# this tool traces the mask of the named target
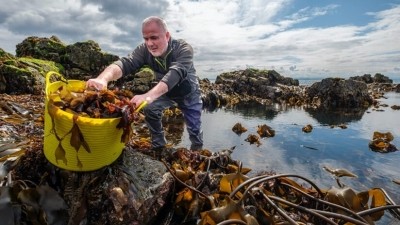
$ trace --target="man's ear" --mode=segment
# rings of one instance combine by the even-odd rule
[[[169,42],[170,39],[170,34],[167,30],[166,35],[166,37]]]

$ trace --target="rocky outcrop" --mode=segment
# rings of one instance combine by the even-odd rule
[[[66,44],[62,43],[60,39],[55,36],[48,38],[41,38],[33,36],[25,39],[20,43],[16,47],[16,57],[30,57],[40,59],[53,61],[58,63],[62,63],[62,58],[65,54]]]
[[[274,99],[278,98],[281,94],[281,90],[277,86],[281,85],[292,86],[298,86],[299,84],[298,80],[281,76],[280,74],[273,70],[264,70],[246,69],[227,73],[223,73],[217,77],[215,83],[225,85],[224,92],[229,93],[238,93],[242,95],[246,95],[255,96],[267,99]]]
[[[61,63],[64,67],[66,76],[71,79],[80,79],[88,77],[95,77],[99,74],[110,64],[115,61],[119,58],[118,56],[102,52],[99,46],[96,42],[90,40],[85,42],[78,42],[74,44],[67,46],[65,54]]]
[[[245,70],[241,70],[223,73],[216,77],[215,85],[211,84],[208,80],[204,80],[201,82],[204,94],[203,101],[208,105],[215,106],[234,103],[240,101],[256,101],[264,104],[277,103],[284,103],[297,104],[301,98],[302,93],[302,89],[299,85],[299,81],[292,78],[285,77],[273,70],[265,70],[247,69]]]
[[[154,72],[150,69],[145,67],[138,71],[137,73],[124,76],[116,81],[114,82],[114,86],[121,87],[119,88],[127,89],[137,94],[142,94],[150,90],[150,88],[154,86],[155,84],[153,83],[155,78]]]
[[[305,100],[307,104],[316,108],[334,109],[341,108],[366,108],[373,104],[373,100],[368,92],[368,88],[366,83],[352,79],[347,80],[342,78],[327,78],[313,84],[309,87],[306,90]]]
[[[62,66],[52,61],[42,60],[29,57],[22,57],[18,58],[8,53],[4,52],[4,50],[0,49],[0,93],[17,94],[38,94],[42,93],[45,81],[45,74],[50,71],[54,71],[59,72],[62,70]]]
[[[16,57],[0,48],[0,93],[25,94],[38,94],[42,93],[44,86],[46,73],[50,71],[55,71],[60,73],[68,79],[88,80],[88,78],[97,76],[104,68],[114,61],[118,59],[118,56],[102,52],[98,44],[93,41],[80,42],[70,45],[64,44],[61,40],[54,36],[49,38],[29,37],[16,46]]]
[[[64,69],[63,74],[69,79],[77,79],[81,80],[96,76],[108,65],[119,58],[118,56],[102,52],[98,44],[91,40],[84,42],[80,42],[70,45],[65,44],[58,38],[54,36],[49,38],[29,37],[16,46],[16,57],[30,57],[40,59],[53,61],[62,65]]]
[[[376,73],[373,78],[371,74],[365,74],[361,76],[356,76],[348,78],[352,80],[362,81],[368,84],[375,83],[393,83],[393,80],[390,79],[386,76],[382,74],[378,73]]]
[[[299,80],[283,76],[273,70],[260,70],[249,68],[248,69],[222,73],[216,79],[215,84],[206,79],[200,81],[204,106],[212,109],[217,107],[233,105],[239,102],[257,102],[263,104],[279,103],[289,105],[302,105],[306,104],[315,108],[367,107],[372,101],[367,90],[371,90],[377,97],[381,91],[399,91],[399,88],[392,84],[392,80],[378,72],[373,78],[370,74],[352,77],[347,80],[336,78],[328,78],[314,84],[309,87],[299,86]],[[0,52],[0,93],[40,93],[44,86],[44,76],[48,71],[53,70],[61,73],[68,79],[86,80],[97,75],[107,66],[119,57],[102,52],[98,44],[93,41],[79,42],[68,46],[54,36],[49,38],[28,37],[21,43],[17,45],[16,57],[3,51]],[[111,88],[113,86],[130,90],[137,94],[146,93],[154,84],[154,75],[151,70],[144,68],[137,73],[125,76],[117,81],[110,83]]]

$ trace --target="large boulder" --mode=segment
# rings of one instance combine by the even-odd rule
[[[124,76],[116,81],[115,82],[115,86],[125,89],[131,90],[133,93],[138,94],[142,94],[150,90],[150,88],[154,86],[155,76],[154,71],[147,67],[142,67],[137,73],[131,74]]]
[[[56,35],[49,38],[29,37],[16,46],[16,57],[29,57],[46,60],[50,60],[60,64],[65,68],[64,75],[70,79],[77,79],[81,80],[96,76],[107,66],[118,59],[118,56],[103,52],[97,43],[91,40],[80,42],[70,45],[65,45]]]
[[[62,58],[65,54],[66,46],[58,37],[54,36],[47,38],[41,38],[34,36],[32,36],[27,38],[20,43],[16,47],[16,57],[30,57],[39,59],[48,60],[60,63]]]
[[[378,73],[377,73],[373,76],[373,78],[371,74],[365,74],[361,76],[355,76],[348,78],[350,79],[360,81],[362,81],[368,84],[375,83],[393,83],[393,80],[386,76],[382,74]]]
[[[108,65],[115,61],[119,58],[118,56],[102,52],[99,46],[96,42],[90,40],[85,42],[78,42],[74,44],[67,46],[65,52],[62,63],[66,70],[65,74],[68,78],[75,79],[85,79],[86,76],[94,77],[101,73]]]
[[[366,83],[352,79],[334,78],[326,78],[313,84],[305,90],[306,96],[306,103],[314,107],[319,108],[331,109],[344,108],[367,108],[374,102],[368,91],[368,88]]]
[[[50,71],[62,72],[63,68],[61,65],[51,61],[37,59],[28,57],[24,57],[18,58],[0,49],[0,93],[15,94],[38,94],[42,93],[44,87],[45,79],[45,74]]]
[[[41,38],[33,36],[27,38],[16,46],[16,56],[15,56],[0,49],[0,93],[27,94],[39,94],[43,91],[45,79],[45,74],[50,71],[54,71],[62,74],[68,79],[88,80],[88,78],[95,77],[110,64],[118,59],[118,56],[102,52],[98,44],[93,41],[80,42],[70,45],[64,44],[60,39],[55,36],[48,38]],[[142,91],[147,89],[141,87]]]
[[[244,96],[253,96],[258,97],[264,99],[268,99],[274,102],[280,102],[282,101],[281,97],[289,95],[285,91],[290,89],[285,88],[288,86],[299,86],[299,81],[295,79],[282,76],[277,72],[273,70],[268,70],[246,69],[247,70],[242,70],[224,73],[223,73],[216,78],[215,84],[223,86],[220,88],[224,93],[231,94],[235,93]]]

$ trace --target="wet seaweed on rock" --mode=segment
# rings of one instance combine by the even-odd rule
[[[275,135],[275,130],[271,127],[265,124],[261,124],[263,125],[258,125],[257,132],[258,133],[260,137],[274,137]]]
[[[394,140],[394,137],[392,133],[390,132],[383,133],[381,132],[375,131],[373,135],[372,139],[369,143],[369,147],[372,151],[382,153],[386,153],[393,152],[397,151],[397,147],[390,142]]]
[[[373,224],[382,219],[388,211],[395,220],[400,220],[399,207],[382,188],[373,188],[357,192],[345,185],[324,190],[307,178],[293,174],[280,174],[265,172],[249,176],[249,169],[242,167],[241,162],[230,158],[234,148],[216,152],[205,150],[193,152],[183,148],[164,153],[165,166],[174,177],[176,187],[171,190],[172,201],[158,199],[154,201],[166,205],[166,223],[156,223],[172,225],[185,224],[282,224]],[[139,217],[138,200],[132,197],[141,193],[139,181],[133,177],[126,176],[127,172],[117,163],[95,172],[87,173],[79,173],[60,170],[49,163],[45,158],[42,151],[43,128],[40,122],[35,127],[15,123],[16,133],[28,132],[29,144],[26,150],[21,150],[21,154],[6,158],[1,158],[0,163],[6,170],[5,175],[0,182],[0,215],[3,221],[16,221],[22,224],[33,224],[46,218],[48,223],[67,224],[78,224],[84,221],[89,224],[134,224]],[[136,148],[127,148],[128,152],[143,151],[150,148],[149,138],[138,138],[129,142]],[[55,204],[39,203],[33,196],[40,196],[41,199]],[[11,197],[10,193],[21,194],[20,198]],[[41,121],[34,111],[35,121]],[[390,135],[386,135],[385,141],[391,140]],[[397,185],[399,180],[393,179]],[[338,172],[336,168],[329,169]]]
[[[232,127],[232,131],[239,135],[247,131],[247,127],[246,129],[241,123],[237,123]]]
[[[302,130],[304,133],[308,133],[312,132],[313,128],[314,127],[310,124],[305,125],[302,129]]]
[[[247,138],[244,140],[250,143],[251,144],[257,144],[255,145],[259,146],[261,145],[260,138],[258,135],[254,134],[249,134]]]
[[[400,219],[399,205],[396,205],[383,189],[375,188],[365,191],[357,192],[350,188],[345,186],[337,188],[333,187],[327,190],[322,189],[305,177],[293,174],[272,174],[268,173],[250,177],[241,173],[241,162],[229,159],[223,167],[213,161],[219,158],[216,153],[206,157],[200,157],[209,162],[206,172],[204,167],[200,170],[193,170],[193,160],[197,153],[190,153],[180,148],[180,155],[187,155],[183,158],[175,158],[174,166],[169,170],[179,184],[175,201],[175,212],[179,219],[171,224],[193,224],[206,225],[228,224],[232,223],[241,224],[340,224],[348,223],[359,224],[372,224],[382,218],[386,209],[396,218]],[[196,176],[208,172],[208,181],[199,188],[196,184]],[[191,174],[183,179],[173,168],[177,167],[179,163],[179,171],[189,170],[185,165],[192,165]],[[226,169],[229,165],[236,165],[239,169],[231,174]],[[207,185],[215,184],[212,180],[217,180],[217,188],[206,188]],[[169,164],[164,162],[165,167],[170,168]],[[187,222],[198,220],[197,224]],[[197,161],[196,165],[200,163],[202,161]],[[222,176],[217,175],[222,173]]]

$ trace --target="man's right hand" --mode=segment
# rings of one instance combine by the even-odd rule
[[[100,90],[107,89],[107,84],[108,82],[103,79],[102,79],[98,77],[98,78],[89,79],[86,83],[86,88],[93,88],[99,91]]]
[[[100,90],[107,89],[107,85],[109,81],[115,80],[119,79],[122,75],[122,71],[120,67],[118,65],[112,64],[110,64],[97,78],[89,79],[86,83],[86,88],[93,88],[97,90]]]

